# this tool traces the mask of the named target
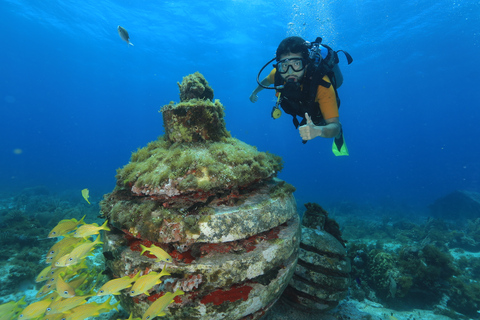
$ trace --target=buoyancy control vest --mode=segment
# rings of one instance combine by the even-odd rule
[[[279,103],[285,113],[292,115],[293,119],[293,124],[297,127],[306,124],[305,113],[308,113],[315,125],[326,125],[317,102],[315,101],[318,87],[320,85],[327,88],[333,85],[336,97],[338,107],[340,107],[340,99],[336,90],[343,84],[343,76],[338,65],[339,61],[338,52],[343,52],[347,59],[348,64],[353,62],[352,56],[346,52],[342,50],[335,51],[327,45],[321,44],[322,40],[319,36],[315,41],[309,44],[309,62],[305,70],[305,74],[302,83],[294,82],[285,82],[279,72],[275,73],[274,85],[277,89],[277,92],[281,94]],[[325,75],[329,78],[330,82],[323,80]],[[298,121],[297,116],[302,118],[301,122]]]

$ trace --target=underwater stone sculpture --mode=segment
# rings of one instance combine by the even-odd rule
[[[345,242],[341,237],[341,233],[338,224],[332,219],[328,217],[328,213],[317,204],[313,203],[304,204],[307,209],[302,218],[302,233],[298,263],[294,275],[284,293],[283,300],[303,310],[314,311],[327,311],[337,306],[339,302],[347,296],[349,284],[349,275],[351,267],[345,248]]]
[[[117,184],[113,192],[104,196],[101,206],[103,216],[109,220],[111,231],[106,233],[104,252],[107,266],[115,278],[139,273],[159,272],[165,267],[170,275],[161,277],[161,283],[148,292],[131,298],[126,291],[119,296],[123,307],[137,316],[143,314],[150,304],[165,293],[181,289],[186,293],[175,298],[173,303],[165,310],[167,319],[258,319],[271,307],[280,296],[295,271],[300,237],[300,226],[292,186],[274,177],[282,167],[281,160],[278,156],[258,151],[253,147],[231,137],[225,127],[223,105],[217,100],[213,102],[213,91],[200,73],[185,77],[180,87],[181,102],[162,107],[165,131],[164,136],[133,153],[130,163],[117,171]],[[149,247],[153,244],[161,248],[173,257],[173,262],[157,261],[155,256],[142,252],[142,246]]]

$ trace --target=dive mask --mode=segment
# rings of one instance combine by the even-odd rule
[[[287,73],[289,68],[293,68],[291,69],[295,72],[298,72],[304,70],[306,64],[305,60],[306,59],[294,57],[296,58],[289,58],[280,60],[276,65],[277,71],[278,72],[282,74]]]

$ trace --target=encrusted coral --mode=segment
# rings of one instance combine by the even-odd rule
[[[132,154],[131,162],[117,171],[117,188],[130,190],[134,195],[165,198],[195,193],[204,193],[206,198],[213,194],[215,190],[245,187],[257,181],[273,178],[282,168],[282,161],[280,157],[267,153],[257,151],[255,147],[246,144],[234,138],[229,138],[224,142],[214,142],[179,144],[173,144],[160,137],[158,140],[150,143],[145,147]]]
[[[180,99],[183,103],[183,101],[187,101],[192,99],[213,100],[214,95],[213,90],[208,84],[206,80],[203,75],[198,72],[194,72],[196,73],[188,75],[183,78],[182,83],[177,83],[179,87],[180,91]]]

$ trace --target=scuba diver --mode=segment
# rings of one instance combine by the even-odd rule
[[[280,105],[284,112],[293,116],[293,123],[298,130],[304,143],[317,137],[334,138],[332,150],[335,155],[349,155],[344,139],[338,111],[340,100],[337,94],[337,89],[344,81],[338,65],[338,52],[342,51],[345,55],[349,65],[353,60],[349,54],[341,50],[335,52],[329,47],[321,43],[322,39],[318,37],[315,42],[309,42],[297,36],[285,38],[278,46],[275,57],[266,64],[260,71],[257,77],[258,85],[250,96],[250,101],[254,104],[258,99],[257,94],[264,89],[276,89],[277,102],[272,111],[272,118],[277,119],[281,114]],[[263,80],[259,81],[260,73],[276,59],[273,70]],[[303,118],[299,123],[297,116]]]

